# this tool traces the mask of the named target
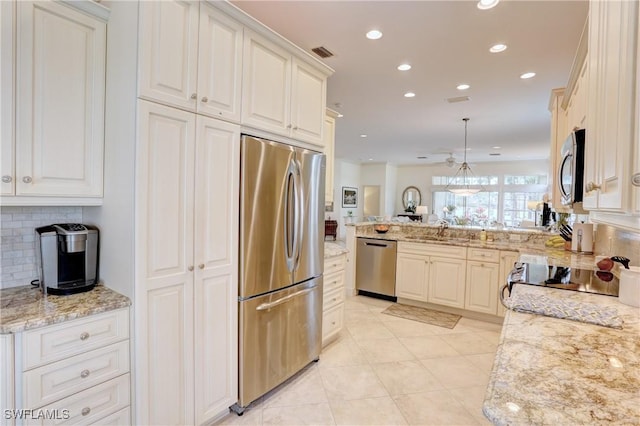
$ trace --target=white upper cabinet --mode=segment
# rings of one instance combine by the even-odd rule
[[[0,5],[0,109],[0,171],[2,176],[0,183],[0,195],[13,195],[15,191],[15,171],[14,167],[15,147],[15,134],[14,117],[15,109],[14,86],[13,82],[15,70],[15,51],[14,36],[15,2],[3,1]]]
[[[637,68],[638,2],[614,1],[591,1],[589,11],[588,97],[587,106],[587,124],[585,166],[585,186],[584,209],[591,211],[626,213],[632,211],[632,174],[633,158],[638,149],[637,142],[634,138],[634,127],[639,121],[637,112],[634,113]]]
[[[246,28],[244,41],[242,120],[243,124],[321,146],[323,145],[323,129],[326,100],[326,75],[296,58],[285,49]]]
[[[140,31],[139,97],[190,111],[235,122],[240,120],[242,42],[243,26],[229,18],[213,7],[203,3],[180,1],[163,1],[159,2],[141,2]]]
[[[57,1],[2,3],[2,194],[27,197],[4,197],[3,204],[65,204],[61,199],[71,197],[70,205],[100,204],[103,191],[104,110],[105,86],[106,28],[104,17],[95,17]],[[15,128],[12,121],[13,102],[15,106]],[[16,14],[15,25],[12,29],[13,6]],[[15,62],[9,59],[15,47]],[[10,80],[15,71],[15,86]],[[105,10],[101,5],[89,7]]]

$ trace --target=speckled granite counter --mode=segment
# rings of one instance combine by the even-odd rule
[[[348,253],[348,250],[340,244],[332,242],[325,242],[324,245],[324,257],[325,259],[341,255],[343,254]]]
[[[532,292],[537,295],[544,294],[549,297],[565,298],[606,307],[615,307],[624,322],[621,330],[564,319],[507,311],[498,348],[483,407],[484,415],[495,425],[532,425],[640,424],[640,309],[621,304],[617,298],[534,286],[516,285],[513,292]]]
[[[24,286],[0,290],[0,334],[16,333],[61,322],[121,308],[129,306],[131,302],[128,298],[102,285],[98,285],[93,290],[73,295],[64,296],[44,295],[37,287],[29,286]]]

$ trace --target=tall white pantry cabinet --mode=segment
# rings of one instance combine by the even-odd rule
[[[102,4],[111,9],[107,38],[107,69],[104,202],[101,208],[84,208],[84,219],[101,227],[101,274],[106,284],[134,299],[132,423],[137,424],[208,424],[223,416],[237,399],[237,327],[239,159],[240,131],[320,150],[323,141],[301,141],[270,130],[266,125],[242,121],[246,36],[249,29],[256,40],[263,38],[289,51],[291,62],[301,60],[324,76],[318,84],[302,79],[307,90],[322,89],[310,102],[318,103],[317,107],[305,106],[299,110],[315,112],[304,119],[312,130],[314,118],[321,129],[324,122],[326,79],[332,70],[280,37],[227,2],[153,1],[128,2],[104,0]],[[295,91],[296,80],[288,82]]]

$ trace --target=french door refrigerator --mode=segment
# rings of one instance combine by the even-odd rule
[[[322,300],[324,248],[324,202],[325,156],[320,153],[254,137],[243,135],[241,142],[239,329],[239,401],[231,408],[239,414],[252,402],[296,373],[310,362],[318,359],[321,347]]]

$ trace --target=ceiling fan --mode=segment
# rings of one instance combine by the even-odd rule
[[[447,167],[452,168],[457,164],[455,157],[454,158],[453,153],[449,153],[449,157],[445,159],[445,163]]]

